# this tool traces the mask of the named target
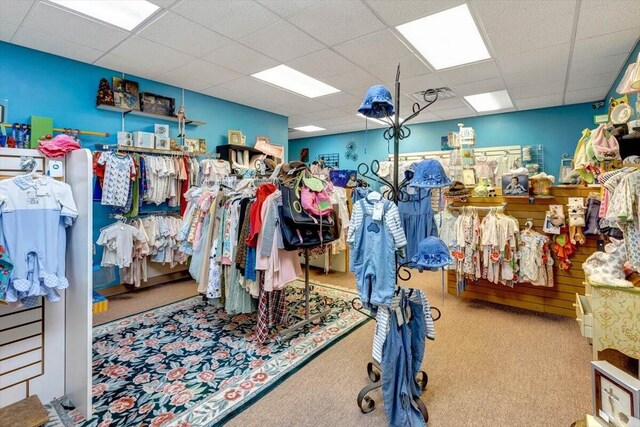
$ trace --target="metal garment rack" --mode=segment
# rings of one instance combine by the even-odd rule
[[[415,118],[424,110],[437,101],[439,93],[437,89],[427,89],[422,96],[426,104],[421,106],[418,102],[414,103],[412,109],[413,113],[404,120],[400,120],[400,65],[398,65],[395,82],[395,115],[393,119],[387,117],[385,121],[390,127],[382,134],[387,141],[393,140],[393,183],[379,175],[379,169],[380,163],[375,159],[368,165],[362,162],[358,166],[358,174],[369,180],[374,181],[390,188],[386,194],[387,198],[395,203],[408,200],[409,194],[404,190],[410,182],[406,180],[399,182],[398,172],[399,162],[399,149],[400,141],[410,136],[412,130],[404,125]],[[375,401],[367,394],[373,390],[382,387],[382,369],[374,362],[368,362],[367,367],[367,374],[371,382],[361,390],[357,397],[357,403],[363,413],[370,413],[375,407]],[[408,281],[411,277],[411,273],[408,269],[408,263],[399,264],[396,255],[396,286],[398,281]],[[426,424],[429,419],[428,409],[419,397],[415,397],[414,402],[421,413]],[[415,380],[423,392],[428,385],[428,375],[423,371],[419,371]],[[358,297],[352,301],[353,308],[372,318],[373,317],[361,311],[361,307],[357,307]],[[438,314],[434,321],[442,317],[438,308],[432,307]]]
[[[305,265],[304,269],[305,277],[305,288],[304,292],[305,300],[305,318],[281,332],[277,339],[281,341],[288,339],[294,332],[318,319],[322,318],[332,310],[330,308],[326,308],[315,315],[311,316],[310,311],[310,293],[313,289],[313,287],[309,281],[309,249],[304,249]]]

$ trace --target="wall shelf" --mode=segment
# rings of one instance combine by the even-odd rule
[[[177,117],[154,114],[141,111],[107,105],[100,104],[95,107],[98,109],[106,111],[118,112],[126,115],[129,114],[136,116],[138,116],[157,119],[158,120],[168,121],[177,123],[178,121]],[[194,120],[186,120],[186,125],[197,126],[205,125],[207,123],[203,122]]]

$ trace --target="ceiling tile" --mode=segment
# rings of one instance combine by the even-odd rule
[[[174,71],[155,77],[155,80],[167,84],[180,88],[194,91],[201,92],[205,89],[211,86],[211,83],[205,82],[195,78],[187,74],[181,73],[177,73]]]
[[[637,29],[639,25],[638,18],[640,15],[640,3],[636,0],[590,0],[581,2],[580,13],[577,29],[576,38],[578,40],[629,29]],[[614,19],[607,21],[602,18],[610,17]]]
[[[524,110],[540,108],[562,105],[563,99],[563,93],[556,93],[558,94],[546,95],[537,97],[521,99],[515,99],[514,102],[519,110]]]
[[[270,101],[254,98],[249,98],[242,101],[241,104],[254,108],[265,111],[270,111],[279,105]]]
[[[102,57],[93,64],[102,67],[121,73],[152,79],[166,71],[163,67],[159,68],[151,67],[147,64],[140,63],[133,61],[129,58],[125,58],[111,53],[108,53]]]
[[[329,76],[351,72],[360,68],[336,53],[328,49],[324,49],[290,61],[285,64],[294,69],[318,79]]]
[[[480,80],[475,82],[458,85],[454,85],[450,86],[454,93],[459,96],[464,96],[477,94],[497,91],[506,89],[505,83],[501,77],[497,77],[490,79],[484,80]]]
[[[515,74],[547,72],[549,69],[558,70],[565,76],[570,52],[570,43],[565,44],[558,45],[502,57],[498,61],[500,64],[503,75],[507,76]]]
[[[172,12],[168,12],[140,31],[138,35],[152,41],[196,57],[200,57],[231,42],[229,39],[199,24],[193,22],[179,15]],[[170,30],[179,28],[179,31]]]
[[[357,95],[359,97],[364,95],[364,91],[368,87],[372,85],[381,83],[381,79],[379,79],[362,69],[358,69],[352,72],[349,72],[324,78],[323,82],[341,90],[350,92],[354,89],[365,88],[362,92]]]
[[[346,114],[336,118],[320,120],[321,121],[317,122],[322,124],[317,125],[321,127],[333,128],[337,126],[346,125],[348,124],[353,125],[358,125],[363,131],[365,127],[364,118],[360,117],[354,113],[352,114]]]
[[[455,109],[468,108],[466,104],[462,100],[461,98],[455,97],[456,98],[442,99],[437,101],[427,109],[430,111],[435,111],[438,116],[440,111]]]
[[[32,6],[34,2],[33,0],[2,0],[0,3],[0,17],[5,18],[3,19],[10,22],[14,25],[19,25],[27,15]]]
[[[0,40],[10,42],[12,38],[18,29],[19,27],[11,22],[1,19],[0,20]]]
[[[88,47],[106,52],[118,43],[125,39],[130,33],[83,17],[46,3],[38,3],[34,10],[29,14],[22,24],[23,28],[65,40]]]
[[[456,108],[444,110],[437,111],[437,115],[444,120],[448,120],[467,117],[476,116],[477,114],[475,111],[468,107],[461,108]]]
[[[243,100],[249,98],[246,96],[240,95],[238,91],[227,88],[221,85],[220,85],[207,88],[201,91],[203,93],[207,95],[222,99],[229,100],[234,102],[238,102],[239,100]]]
[[[413,76],[423,75],[431,71],[429,67],[417,57],[412,54],[408,54],[395,61],[385,61],[372,64],[367,67],[373,75],[377,77],[381,80],[393,83],[395,80],[398,64],[400,64],[401,78],[401,82]]]
[[[358,108],[362,100],[355,96],[346,92],[338,92],[338,93],[327,95],[319,98],[319,102],[330,107],[335,107],[337,108],[346,107],[350,108],[354,110]]]
[[[339,110],[331,109],[327,109],[314,112],[293,115],[289,116],[289,124],[302,125],[306,123],[315,123],[319,121],[326,121],[336,119],[340,117],[344,117],[344,113]]]
[[[77,44],[72,42],[48,35],[42,34],[35,31],[19,28],[12,39],[12,43],[48,53],[61,56],[83,62],[91,63],[104,54],[104,52]]]
[[[359,1],[325,0],[316,2],[310,7],[288,18],[290,22],[302,29],[317,39],[330,46],[368,34],[386,27],[364,4]]]
[[[373,64],[380,63],[393,63],[397,64],[401,59],[412,53],[395,35],[392,31],[387,29],[370,34],[335,46],[334,50],[358,65],[366,67]]]
[[[302,98],[292,103],[283,104],[279,107],[279,111],[288,116],[292,116],[292,115],[310,112],[320,111],[321,110],[326,109],[326,105],[322,104],[315,99]]]
[[[397,0],[393,1],[385,0],[366,0],[366,2],[383,21],[390,26],[396,26],[434,14],[442,11],[465,3],[465,0],[441,0],[435,1],[413,0]]]
[[[476,0],[471,2],[470,6],[479,18],[497,58],[508,55],[570,42],[571,40],[576,0],[542,0],[517,2],[517,8],[512,1],[486,1]]]
[[[476,81],[480,80],[484,80],[500,76],[500,72],[494,60],[487,60],[481,62],[457,67],[441,71],[438,72],[438,76],[449,85],[457,85]]]
[[[228,89],[237,90],[240,96],[254,97],[281,105],[295,104],[304,100],[309,99],[304,97],[268,84],[256,79],[252,77],[241,77],[241,78],[224,83],[220,85]],[[322,106],[317,109],[323,109],[327,107]]]
[[[445,86],[444,82],[440,79],[438,75],[434,73],[425,74],[408,78],[401,78],[400,83],[400,88],[402,93],[409,94],[428,89],[436,88]],[[389,89],[393,91],[393,85],[390,81]]]
[[[119,45],[110,52],[120,57],[129,59],[132,63],[149,69],[148,75],[153,75],[154,72],[157,75],[166,73],[192,61],[193,57],[156,43],[137,36],[133,36]]]
[[[220,48],[205,56],[203,59],[210,62],[230,69],[245,75],[250,75],[279,65],[279,62],[256,51],[236,42],[232,42],[224,47]]]
[[[602,87],[583,90],[571,91],[567,91],[565,97],[565,105],[577,103],[597,101],[603,100],[606,96],[611,86],[602,86]]]
[[[637,28],[608,34],[587,39],[576,40],[574,47],[573,59],[579,61],[585,60],[586,61],[596,54],[595,56],[623,54],[629,54],[635,45],[640,35],[640,26]]]
[[[179,0],[147,0],[161,7],[166,8],[167,8],[178,1]]]
[[[574,91],[595,88],[603,86],[607,86],[607,84],[610,88],[617,78],[618,71],[601,74],[583,75],[573,75],[569,77],[567,88],[567,91]]]
[[[273,12],[285,18],[295,14],[315,4],[317,0],[256,0],[261,4]]]
[[[574,75],[578,76],[582,75],[599,74],[610,72],[619,72],[624,64],[625,64],[629,54],[616,54],[618,55],[604,56],[602,57],[598,56],[594,56],[588,59],[582,60],[577,60],[574,58],[571,64],[570,72],[570,76]]]
[[[510,93],[513,98],[518,99],[522,99],[554,94],[564,92],[565,87],[565,83],[564,79],[560,81],[552,81],[536,83],[528,85],[510,87]]]
[[[175,5],[171,10],[195,22],[233,39],[237,39],[248,35],[278,21],[279,17],[275,14],[256,2],[248,0],[218,1],[214,2],[206,0],[187,0]]]
[[[409,124],[421,123],[439,121],[441,120],[441,117],[434,113],[428,111],[428,109],[424,110],[417,116],[410,121]]]
[[[289,23],[281,21],[258,31],[240,40],[241,43],[258,51],[282,62],[285,62],[320,50],[324,47],[321,43],[317,41]]]
[[[187,80],[191,78],[208,83],[207,87],[224,83],[242,77],[242,75],[233,71],[205,61],[197,59],[176,69],[164,75],[170,75],[175,79],[183,78]]]

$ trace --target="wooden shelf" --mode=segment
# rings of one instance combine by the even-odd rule
[[[250,153],[259,154],[266,154],[261,151],[253,147],[231,144],[224,144],[216,147],[216,151],[220,153],[220,152],[229,150],[230,149],[241,151],[249,151]]]
[[[174,122],[179,122],[177,117],[154,114],[141,111],[107,105],[100,104],[95,107],[98,109],[106,111],[118,112],[126,115],[128,114],[160,120]],[[207,123],[203,122],[194,120],[186,120],[186,125],[197,126],[205,125]]]

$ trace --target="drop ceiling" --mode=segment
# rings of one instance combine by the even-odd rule
[[[287,116],[290,128],[314,124],[327,130],[313,133],[291,132],[289,138],[338,133],[364,129],[364,122],[355,113],[367,88],[374,84],[385,84],[392,89],[396,64],[401,63],[402,101],[401,117],[409,116],[412,102],[411,94],[426,88],[449,86],[458,97],[439,101],[415,120],[424,122],[463,118],[478,115],[462,97],[479,93],[507,90],[515,106],[507,111],[523,110],[601,100],[606,95],[640,36],[640,0],[466,0],[491,54],[491,59],[436,72],[409,47],[396,30],[395,26],[465,3],[461,0],[150,0],[161,8],[145,22],[131,32],[67,11],[44,0],[0,0],[0,40],[172,85]],[[283,64],[340,89],[338,93],[311,99],[276,88],[251,77],[254,73]]]

